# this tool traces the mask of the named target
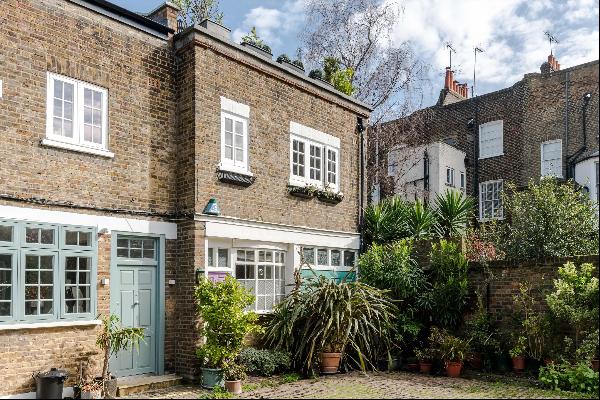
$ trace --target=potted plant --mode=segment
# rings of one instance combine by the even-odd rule
[[[481,295],[477,292],[478,305],[476,311],[466,323],[465,332],[471,346],[471,351],[468,358],[469,365],[474,369],[479,370],[483,370],[485,361],[490,361],[491,356],[497,353],[500,346],[498,338],[498,334],[493,325],[489,314],[484,307]]]
[[[216,386],[224,386],[223,368],[225,367],[227,360],[234,360],[240,353],[244,338],[251,333],[261,333],[263,329],[257,324],[258,316],[254,311],[246,312],[247,307],[254,303],[255,297],[234,278],[228,274],[222,282],[214,282],[206,278],[202,278],[195,291],[195,297],[198,307],[199,316],[203,323],[200,329],[200,335],[205,338],[205,343],[197,349],[197,356],[201,359],[202,386],[206,388],[212,388]]]
[[[463,363],[469,350],[469,342],[449,334],[446,330],[440,329],[432,326],[429,340],[432,346],[441,357],[441,358],[444,363],[447,375],[449,377],[455,378],[460,376],[463,367]]]
[[[527,338],[524,336],[519,336],[516,340],[512,348],[509,352],[510,356],[511,356],[513,369],[517,373],[522,373],[525,368],[525,358],[524,354],[526,349],[526,344]]]
[[[287,54],[284,53],[277,57],[276,61],[281,64],[300,73],[304,73],[304,67],[302,61],[298,59],[292,61]]]
[[[431,348],[426,348],[424,349],[419,349],[415,350],[415,355],[419,362],[419,369],[421,373],[426,374],[430,374],[432,366],[432,362],[435,358],[435,350]]]
[[[314,197],[318,191],[317,187],[311,184],[306,184],[303,186],[288,185],[288,193],[292,196],[308,199]]]
[[[342,201],[345,195],[341,192],[337,192],[332,189],[331,186],[327,185],[321,190],[317,191],[317,198],[321,201],[333,204],[336,204]]]
[[[134,347],[139,349],[139,342],[144,340],[144,328],[132,327],[122,327],[118,316],[112,314],[102,318],[102,328],[96,340],[96,345],[103,351],[104,355],[102,375],[97,381],[102,382],[103,390],[103,395],[107,398],[115,398],[117,390],[117,378],[112,375],[109,370],[109,361],[111,356],[116,356],[119,351],[124,350],[132,350]]]
[[[258,54],[265,57],[272,58],[272,54],[271,49],[257,34],[256,27],[252,27],[251,32],[246,35],[242,37],[242,41],[241,45]]]
[[[246,373],[247,369],[243,366],[233,362],[225,363],[224,371],[225,387],[227,391],[233,394],[242,394],[242,380],[246,379],[247,375]]]
[[[386,292],[358,282],[348,282],[344,278],[340,282],[316,274],[310,265],[304,264],[314,275],[314,279],[310,279],[297,286],[275,309],[267,325],[265,339],[266,345],[290,351],[295,359],[301,361],[303,371],[311,375],[319,366],[322,373],[330,374],[338,371],[341,359],[349,346],[362,371],[375,363],[381,353],[381,348],[392,348],[391,337],[394,317],[397,312],[397,306],[388,297]]]

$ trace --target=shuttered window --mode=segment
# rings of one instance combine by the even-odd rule
[[[549,176],[562,177],[562,140],[554,140],[552,141],[548,141],[541,144],[541,176]]]
[[[481,159],[504,155],[503,154],[503,120],[494,121],[479,126],[479,158]]]

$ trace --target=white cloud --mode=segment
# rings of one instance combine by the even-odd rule
[[[291,32],[298,30],[304,19],[304,14],[305,0],[288,0],[279,8],[267,8],[262,6],[251,9],[246,15],[244,20],[241,25],[233,31],[233,36],[234,40],[239,42],[243,36],[255,26],[258,34],[266,43],[272,46],[276,46],[281,44],[281,38]]]
[[[417,54],[432,66],[432,95],[438,91],[443,83],[443,72],[448,63],[448,51],[444,44],[451,41],[457,52],[451,57],[458,81],[472,83],[473,75],[474,46],[482,47],[485,51],[477,56],[477,80],[478,92],[500,89],[511,85],[523,77],[524,73],[537,72],[551,50],[544,33],[549,30],[560,38],[560,44],[554,50],[560,63],[565,67],[598,58],[598,0],[571,0],[565,4],[561,2],[545,0],[532,1],[522,0],[488,1],[467,0],[461,1],[429,0],[405,0],[403,4],[404,12],[393,29],[393,41],[411,41]],[[396,0],[383,0],[389,2]]]

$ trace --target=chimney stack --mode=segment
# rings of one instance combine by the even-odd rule
[[[147,14],[147,18],[166,26],[172,29],[176,34],[178,29],[177,22],[178,15],[180,8],[176,5],[170,1],[166,1],[166,2],[160,5],[154,10]],[[169,37],[173,35],[174,34],[169,34]]]
[[[450,67],[446,67],[444,89],[451,91],[456,94],[464,98],[468,98],[468,87],[467,83],[460,83],[454,79],[454,71],[451,70]]]
[[[453,71],[449,68],[451,67],[446,67],[445,81],[445,85],[444,88],[446,89],[450,89],[452,88],[452,84],[454,80],[453,77]]]
[[[548,60],[541,65],[540,69],[542,73],[548,73],[553,72],[560,71],[560,65],[557,60],[552,53],[548,56]]]

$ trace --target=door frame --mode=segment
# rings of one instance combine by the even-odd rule
[[[120,288],[114,287],[112,283],[119,281],[114,278],[118,276],[117,247],[117,240],[119,236],[147,238],[152,238],[156,240],[158,252],[157,259],[157,291],[157,306],[156,315],[157,319],[156,344],[156,367],[157,375],[164,375],[164,359],[165,337],[165,234],[159,234],[135,233],[123,231],[111,231],[110,278],[110,283],[109,287],[110,297],[110,312],[113,313],[117,310],[117,301]],[[140,266],[144,263],[140,261]]]

